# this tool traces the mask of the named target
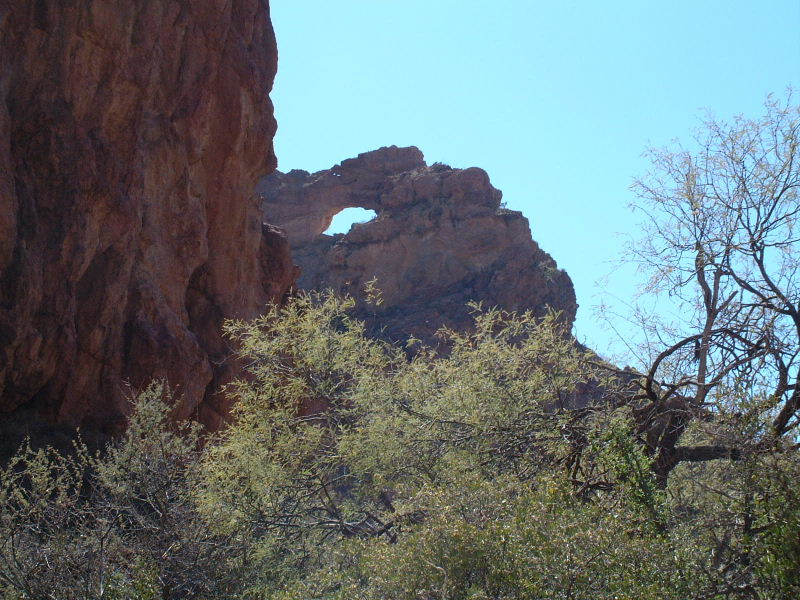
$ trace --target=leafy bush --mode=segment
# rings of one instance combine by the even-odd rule
[[[240,587],[242,549],[233,539],[214,533],[195,507],[199,452],[197,427],[171,425],[164,385],[153,384],[137,397],[125,434],[100,456],[91,456],[80,442],[69,457],[50,449],[34,451],[25,445],[0,473],[0,590],[5,598],[46,599],[156,599],[222,597]]]
[[[728,460],[680,463],[664,486],[655,473],[654,458],[636,428],[635,403],[619,402],[580,408],[574,404],[576,386],[591,381],[610,390],[614,380],[601,379],[595,357],[584,353],[565,336],[557,319],[477,310],[472,333],[442,332],[448,353],[418,347],[411,360],[400,349],[366,338],[362,324],[347,316],[351,302],[327,294],[300,296],[251,323],[230,323],[228,333],[239,345],[249,372],[227,390],[237,401],[233,425],[200,445],[197,427],[170,422],[166,388],[156,383],[138,396],[126,433],[100,456],[92,456],[79,444],[70,456],[23,447],[0,476],[0,590],[7,598],[390,599],[404,600],[519,599],[789,599],[798,595],[800,464],[793,446],[781,445]],[[697,435],[707,436],[714,423],[704,422]],[[735,434],[729,422],[721,433]]]
[[[633,403],[577,408],[570,404],[577,386],[590,380],[609,386],[595,368],[595,357],[582,353],[563,333],[554,317],[542,319],[493,310],[477,312],[472,333],[443,332],[447,354],[420,347],[410,361],[395,349],[364,338],[362,325],[346,317],[349,303],[327,295],[302,296],[251,324],[235,323],[230,328],[251,364],[251,376],[233,386],[238,401],[237,420],[210,448],[203,463],[205,482],[203,505],[229,527],[246,530],[273,570],[260,589],[269,598],[646,598],[793,598],[797,550],[792,533],[798,487],[791,461],[776,453],[768,478],[760,473],[760,491],[743,479],[722,475],[717,461],[694,465],[693,488],[718,490],[689,497],[678,476],[665,488],[658,479],[646,444],[637,438]],[[742,535],[742,511],[729,508],[729,497],[747,498],[753,510],[748,532]],[[732,469],[745,469],[746,461],[721,463]]]

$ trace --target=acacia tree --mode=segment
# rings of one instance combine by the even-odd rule
[[[649,150],[653,169],[632,186],[641,201],[635,206],[648,217],[644,237],[633,249],[640,265],[650,272],[650,291],[666,292],[679,306],[685,322],[671,328],[651,326],[650,334],[658,340],[635,396],[637,430],[653,457],[655,473],[663,485],[674,466],[683,461],[704,461],[722,458],[738,459],[747,453],[796,448],[800,403],[799,371],[800,337],[800,232],[798,228],[800,173],[800,107],[792,105],[791,93],[783,103],[769,97],[763,118],[752,120],[737,116],[730,124],[709,118],[691,150],[681,146]],[[681,443],[690,422],[712,421],[714,434],[693,444]]]

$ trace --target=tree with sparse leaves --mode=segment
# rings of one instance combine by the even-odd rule
[[[677,463],[739,458],[751,453],[796,451],[800,421],[800,189],[800,107],[791,105],[791,96],[783,102],[770,98],[761,119],[736,118],[729,124],[709,118],[690,150],[680,146],[649,150],[653,170],[635,182],[633,188],[641,200],[637,206],[647,217],[644,237],[632,247],[638,262],[650,275],[648,290],[666,293],[685,321],[668,323],[652,319],[644,323],[649,341],[642,359],[646,367],[635,398],[640,404],[636,411],[637,431],[654,457],[654,469],[663,484]],[[688,444],[684,436],[691,424],[710,423],[706,436],[698,435]]]

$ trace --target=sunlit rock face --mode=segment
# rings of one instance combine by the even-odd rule
[[[257,179],[275,168],[272,140],[276,127],[268,94],[276,71],[277,53],[266,0],[6,0],[0,4],[0,419],[22,409],[59,423],[115,427],[128,409],[126,384],[136,388],[153,378],[165,378],[180,395],[179,416],[193,415],[214,428],[228,409],[216,390],[233,372],[219,327],[224,317],[254,317],[268,300],[280,299],[293,280],[293,269],[287,243],[278,231],[262,225],[260,205],[252,192]]]
[[[442,324],[462,330],[472,322],[467,302],[474,300],[511,310],[532,310],[542,315],[548,308],[562,312],[562,318],[571,326],[577,307],[572,280],[532,239],[527,219],[521,213],[501,208],[501,193],[491,185],[487,174],[479,168],[455,169],[439,164],[427,165],[418,148],[387,147],[347,160],[331,169],[311,174],[304,171],[277,172],[261,180],[257,189],[262,196],[265,219],[284,228],[292,245],[295,262],[302,268],[298,284],[301,289],[327,289],[358,297],[369,280],[376,278],[385,303],[378,307],[360,303],[359,316],[366,320],[371,330],[398,342],[412,335],[429,342]],[[346,235],[323,235],[335,214],[347,207],[359,207],[376,211],[377,217],[369,222],[354,225]]]

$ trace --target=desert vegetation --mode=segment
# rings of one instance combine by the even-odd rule
[[[219,434],[203,438],[197,427],[169,419],[170,389],[158,382],[137,395],[127,431],[101,454],[90,454],[79,441],[69,454],[24,446],[0,473],[0,591],[8,599],[82,598],[444,599],[788,599],[800,596],[800,473],[798,360],[800,328],[798,107],[770,100],[763,119],[705,123],[697,147],[653,150],[653,171],[635,183],[650,225],[632,254],[649,270],[648,289],[680,303],[682,322],[643,321],[647,343],[638,351],[639,365],[621,370],[574,344],[558,318],[474,306],[474,326],[468,331],[441,330],[441,351],[409,339],[412,351],[367,337],[363,324],[348,314],[353,300],[324,293],[297,296],[252,322],[229,322],[225,330],[248,369],[226,392],[236,400],[232,423]],[[577,400],[589,388],[591,403]]]

